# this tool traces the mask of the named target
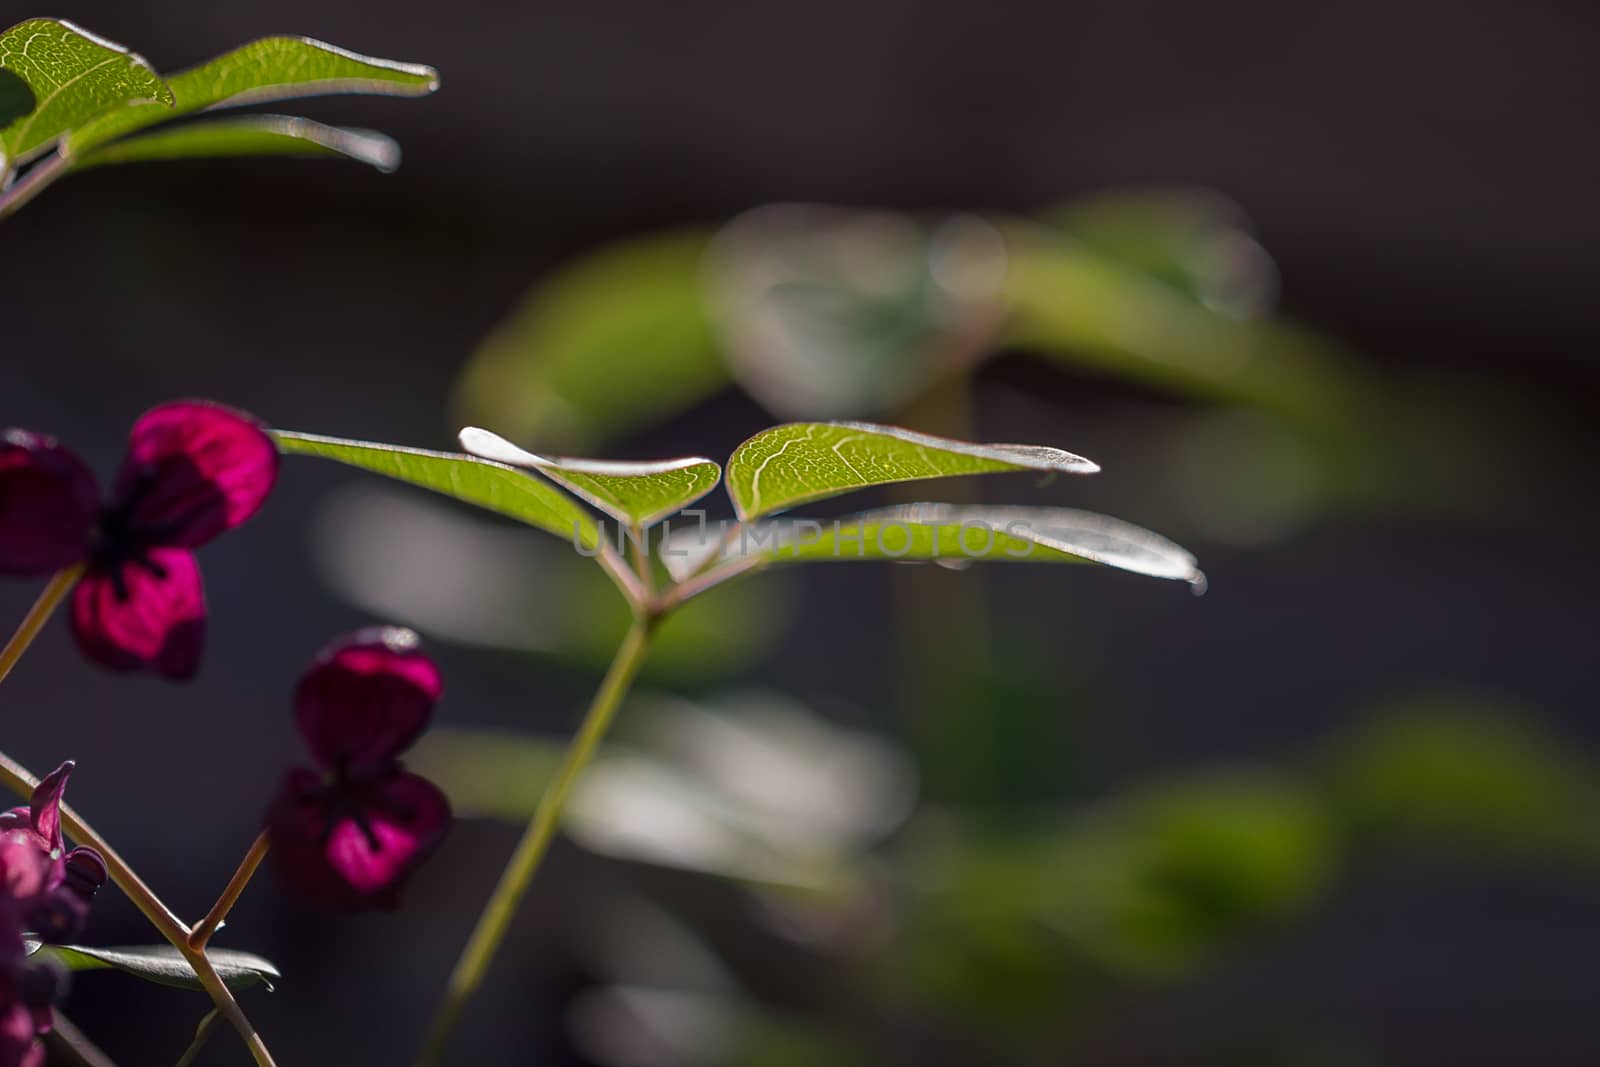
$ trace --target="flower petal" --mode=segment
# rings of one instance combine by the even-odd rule
[[[383,627],[363,630],[337,640],[322,651],[298,685],[295,696],[295,720],[315,759],[325,768],[358,775],[385,766],[411,744],[426,725],[443,687],[438,668],[421,649],[416,633],[403,628]]]
[[[144,543],[193,548],[244,522],[259,509],[276,480],[279,458],[275,444],[256,420],[241,412],[204,401],[179,401],[156,407],[141,417],[131,431],[129,449],[113,490],[113,511],[124,511],[128,530]]]
[[[61,873],[49,854],[40,849],[36,835],[31,830],[12,830],[0,835],[0,894],[5,898],[0,911],[8,912],[16,906],[26,907],[59,884]]]
[[[448,800],[431,782],[413,774],[397,772],[364,787],[327,787],[315,772],[296,770],[289,772],[267,818],[271,852],[279,876],[292,891],[315,906],[336,912],[396,908],[399,891],[408,877],[442,840],[452,820]]]
[[[75,762],[68,760],[42,779],[32,792],[30,804],[30,819],[33,830],[43,838],[52,853],[63,848],[63,842],[59,809],[69,776],[75,767]]]
[[[16,576],[41,576],[77,563],[87,555],[99,511],[98,490],[92,474],[80,459],[53,439],[18,429],[0,430],[0,574]]]
[[[37,1038],[38,1028],[35,1014],[19,1000],[0,1010],[0,1065],[7,1067],[43,1067],[46,1061],[46,1051],[44,1046]]]
[[[203,645],[206,609],[200,572],[191,552],[179,549],[151,549],[146,562],[137,560],[120,565],[111,571],[92,569],[74,589],[71,614],[72,629],[83,652],[94,661],[117,671],[154,671],[173,680],[186,680],[197,672]]]

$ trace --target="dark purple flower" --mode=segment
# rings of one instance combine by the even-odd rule
[[[60,815],[61,799],[73,765],[69,760],[39,782],[29,804],[0,814],[0,1067],[36,1067],[44,1062],[44,1049],[38,1038],[53,1026],[53,1005],[65,994],[66,974],[54,960],[28,956],[22,933],[44,941],[66,941],[81,931],[92,895],[105,879],[105,862],[93,849],[79,848],[65,854]]]
[[[11,893],[14,906],[20,910],[20,919],[40,940],[56,942],[69,940],[80,932],[95,894],[108,878],[104,858],[93,848],[79,847],[66,852],[59,808],[74,763],[68,760],[38,782],[28,806],[13,808],[0,814],[0,843],[7,847],[27,843],[46,865],[41,887],[36,891]]]
[[[118,671],[153,670],[171,679],[187,679],[197,671],[202,649],[206,609],[200,572],[191,551],[249,518],[262,505],[276,478],[279,457],[272,440],[252,417],[207,401],[178,401],[153,408],[136,422],[109,500],[102,506],[93,476],[78,458],[52,439],[21,430],[0,432],[0,575],[39,576],[85,561],[88,569],[72,593],[71,626],[81,648],[92,660]]]
[[[325,648],[296,688],[295,721],[321,771],[294,768],[287,773],[266,817],[273,859],[280,876],[295,892],[323,909],[342,911],[394,908],[403,882],[440,842],[452,821],[447,799],[430,781],[405,771],[397,758],[426,727],[442,688],[438,667],[419,649],[416,634],[403,628],[374,628],[346,636]]]
[[[48,991],[39,979],[50,976],[49,963],[29,959],[22,935],[28,925],[26,917],[49,892],[57,862],[40,849],[31,831],[17,829],[0,833],[0,1067],[33,1067],[44,1062],[44,1049],[38,1038],[53,1027],[52,1007],[61,988],[59,981],[50,982]]]

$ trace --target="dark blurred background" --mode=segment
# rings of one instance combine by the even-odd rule
[[[717,225],[762,203],[808,201],[914,212],[1028,216],[1109,188],[1206,187],[1242,207],[1278,269],[1279,312],[1340,343],[1341,365],[1386,396],[1383,419],[1335,410],[1342,448],[1366,447],[1395,483],[1245,537],[1194,505],[1175,456],[1230,458],[1184,436],[1209,402],[1137,377],[1006,350],[972,375],[969,417],[978,438],[1059,444],[1101,462],[1098,478],[1036,489],[1023,477],[984,498],[1102,508],[1167,533],[1200,555],[1212,592],[1079,568],[938,573],[911,595],[982,597],[991,652],[956,680],[967,706],[916,715],[917,651],[903,642],[905,593],[898,569],[819,568],[771,582],[772,641],[715,668],[654,675],[645,689],[698,698],[757,686],[786,693],[834,725],[897,738],[921,778],[923,802],[902,833],[869,849],[893,920],[856,898],[830,919],[870,935],[801,938],[760,893],[734,881],[562,844],[538,883],[455,1050],[460,1063],[1588,1064],[1600,1059],[1591,980],[1600,945],[1593,839],[1593,389],[1597,375],[1592,250],[1599,240],[1592,7],[1578,4],[1082,5],[656,3],[132,5],[85,0],[59,13],[173,71],[264,33],[296,33],[441,70],[442,90],[424,101],[332,99],[299,110],[392,133],[406,153],[395,175],[327,161],[233,161],[106,169],[62,182],[4,226],[0,421],[58,434],[108,474],[139,411],[179,394],[230,401],[281,427],[448,449],[460,419],[448,403],[473,352],[536,282],[599,246],[665,228]],[[71,799],[184,915],[202,914],[249,843],[278,773],[301,756],[287,705],[293,680],[326,638],[374,618],[317,560],[330,499],[375,486],[351,471],[293,458],[263,517],[203,553],[213,619],[204,674],[186,688],[91,671],[56,622],[6,685],[6,749],[35,770],[78,759]],[[1281,809],[1261,775],[1315,807],[1317,845],[1260,917],[1227,872],[1202,954],[1146,968],[1100,939],[1042,952],[1043,934],[978,938],[984,918],[919,912],[926,862],[947,878],[1013,835],[1219,780],[1246,822]],[[517,832],[508,822],[464,819],[396,914],[335,921],[303,910],[266,878],[250,888],[222,942],[273,957],[285,979],[245,1004],[283,1063],[403,1063]],[[506,652],[443,636],[444,725],[565,736],[599,674],[593,657]],[[175,1060],[206,1006],[200,997],[95,973],[81,976],[67,1012],[124,1064]],[[614,457],[726,452],[776,417],[735,388],[597,445]],[[616,949],[642,913],[717,961],[713,996],[648,937]],[[109,892],[87,936],[101,945],[151,940],[134,909]],[[1427,760],[1464,738],[1464,769],[1371,768],[1394,750]],[[1256,846],[1224,816],[1201,867]],[[973,877],[996,913],[1015,903],[1012,881]],[[616,993],[645,986],[682,994],[653,1012]],[[36,589],[0,587],[0,617],[21,617]],[[220,1034],[201,1062],[246,1062],[232,1035]],[[945,861],[945,820],[967,827],[965,859]],[[714,1054],[671,1036],[722,1031],[739,1022]],[[1399,426],[1440,447],[1418,466]],[[1428,807],[1426,826],[1368,835]],[[1491,792],[1482,819],[1451,819]]]

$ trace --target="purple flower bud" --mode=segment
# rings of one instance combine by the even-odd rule
[[[324,909],[346,911],[394,908],[401,885],[442,840],[452,820],[448,800],[431,782],[402,770],[397,758],[425,728],[442,687],[437,667],[418,647],[416,636],[408,630],[388,628],[362,631],[335,642],[322,652],[296,689],[295,719],[322,773],[301,768],[288,771],[266,817],[273,862],[282,880],[301,896]]]
[[[83,846],[74,849],[64,857],[64,887],[70,890],[88,904],[108,879],[108,868],[102,856],[94,849]]]

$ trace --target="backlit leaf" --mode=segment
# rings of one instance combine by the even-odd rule
[[[272,431],[283,452],[322,457],[425,488],[536,527],[590,550],[598,544],[599,532],[593,519],[577,503],[553,486],[520,470],[467,455],[446,453],[284,431]]]
[[[794,519],[776,520],[744,527],[722,547],[723,560],[752,559],[752,566],[762,563],[865,561],[937,562],[958,567],[977,561],[1028,562],[1092,562],[1143,575],[1185,581],[1202,591],[1206,582],[1194,556],[1176,544],[1144,528],[1092,512],[1056,507],[1005,507],[924,503],[878,509],[829,520]],[[708,553],[716,550],[719,532],[692,528],[673,533],[660,553],[670,572],[680,579],[704,568]]]
[[[32,98],[32,107],[20,115],[14,105],[18,87],[11,83],[7,113],[15,116],[0,132],[0,170],[18,165],[52,146],[58,139],[103,114],[139,102],[156,115],[171,116],[174,97],[172,91],[142,57],[67,22],[54,19],[30,19],[0,33],[0,66],[19,78]]]
[[[86,169],[108,164],[200,158],[279,155],[343,157],[366,163],[388,173],[397,167],[400,155],[398,145],[388,136],[372,131],[334,127],[304,118],[264,115],[202,121],[155,131],[99,147],[74,161],[74,169]]]
[[[65,149],[74,156],[148,126],[205,109],[342,93],[422,96],[438,87],[438,73],[429,67],[363,56],[310,38],[278,36],[255,41],[166,79],[171,88],[170,107],[134,106],[107,114],[71,133]]]
[[[115,969],[152,982],[188,989],[203,989],[198,977],[180,953],[170,945],[103,947],[63,945],[40,945],[28,942],[29,953],[56,960],[69,971]],[[281,977],[279,970],[269,960],[254,954],[226,949],[208,948],[205,953],[218,974],[229,988],[237,991],[263,983],[271,990],[272,981]]]
[[[764,431],[739,445],[727,464],[728,492],[741,519],[757,518],[804,503],[879,485],[959,475],[1029,470],[1091,474],[1100,468],[1090,461],[1059,449],[1028,445],[967,443],[889,426],[850,422],[790,423]]]
[[[722,471],[714,461],[703,457],[687,457],[658,461],[628,462],[541,456],[523,450],[495,434],[472,426],[460,431],[461,446],[470,453],[486,459],[539,472],[630,527],[647,527],[695,502],[717,486]]]

